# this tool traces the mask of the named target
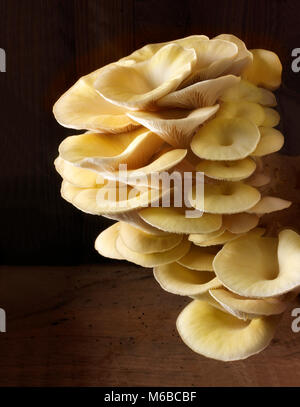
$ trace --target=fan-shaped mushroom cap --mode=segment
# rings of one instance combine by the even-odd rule
[[[55,160],[54,163],[56,170],[61,176],[64,179],[75,186],[83,188],[92,187],[96,187],[99,183],[100,185],[105,182],[102,176],[89,169],[81,168],[77,167],[58,156]]]
[[[222,223],[222,225],[218,230],[208,233],[193,233],[189,235],[188,239],[194,243],[196,245],[198,245],[208,240],[214,239],[220,236],[225,232],[225,228]]]
[[[185,255],[189,250],[190,246],[190,242],[184,238],[181,243],[177,246],[169,250],[161,252],[149,253],[146,254],[137,252],[131,250],[124,244],[123,240],[119,236],[116,241],[116,248],[119,253],[127,260],[133,263],[140,265],[144,267],[154,267],[174,262]]]
[[[131,132],[112,135],[92,133],[87,133],[76,136],[67,137],[59,146],[59,151],[61,158],[83,168],[89,168],[97,171],[110,170],[116,169],[121,164],[126,163],[129,168],[135,168],[145,164],[150,157],[156,152],[163,142],[160,137],[152,133],[148,129],[142,128]]]
[[[246,233],[251,230],[257,226],[259,221],[259,217],[255,214],[243,213],[236,213],[238,214],[227,215],[223,215],[223,226],[230,232],[238,234],[242,233]]]
[[[258,87],[249,82],[245,80],[241,80],[236,84],[228,89],[222,94],[221,99],[226,102],[238,102],[242,100],[249,102],[259,103],[260,105],[269,106],[276,106],[277,104],[275,95],[270,91],[266,89]]]
[[[248,213],[252,214],[262,215],[268,213],[285,209],[291,206],[292,202],[276,197],[266,196],[259,200],[257,204],[247,210]]]
[[[67,92],[63,94],[53,107],[53,112],[56,119],[63,126],[80,130],[84,129],[101,132],[116,133],[129,131],[140,125],[135,122],[126,115],[127,110],[121,107],[115,105],[104,99],[95,89],[93,84],[96,79],[102,72],[104,68],[101,68],[79,79]]]
[[[230,291],[223,288],[217,288],[209,291],[210,295],[226,309],[230,313],[238,318],[244,319],[248,319],[262,315],[274,315],[282,313],[286,310],[288,303],[288,299],[289,295],[285,295],[278,297],[262,299],[257,299],[242,297]]]
[[[255,171],[256,167],[255,161],[248,157],[241,160],[231,161],[223,161],[203,160],[196,166],[196,170],[204,173],[207,177],[219,180],[235,181],[239,181],[243,179],[247,178]]]
[[[207,123],[197,131],[191,142],[191,148],[194,153],[201,158],[209,160],[239,160],[245,158],[254,151],[260,139],[260,134],[257,126],[248,120],[239,118],[232,119],[216,118]]]
[[[249,51],[253,54],[253,63],[248,67],[245,70],[242,74],[242,77],[256,85],[264,87],[271,90],[275,90],[280,86],[281,80],[282,66],[280,61],[277,55],[273,52],[267,50],[261,49],[254,49]]]
[[[194,132],[199,126],[211,117],[217,112],[219,105],[214,105],[216,106],[204,107],[193,110],[175,109],[165,110],[154,112],[143,112],[143,111],[128,113],[129,116],[133,119],[160,136],[165,141],[175,147],[187,147]]]
[[[271,179],[269,175],[263,173],[258,171],[255,171],[253,175],[246,180],[244,181],[249,185],[255,187],[260,187],[265,185],[269,183]]]
[[[280,295],[292,290],[300,285],[300,236],[296,233],[290,230],[285,230],[279,233],[279,244],[277,238],[263,237],[259,237],[247,234],[229,242],[218,252],[213,262],[213,266],[216,274],[225,287],[237,294],[245,297],[260,298],[266,298]]]
[[[243,212],[253,207],[260,199],[260,192],[254,188],[241,182],[221,182],[218,184],[205,184],[204,191],[204,198],[196,194],[196,188],[193,188],[189,194],[189,200],[192,206],[198,210],[214,214],[233,214]]]
[[[185,216],[185,209],[172,207],[168,208],[164,207],[154,208],[156,207],[151,207],[140,210],[139,214],[144,221],[157,228],[172,233],[181,233],[185,234],[192,233],[208,233],[219,229],[222,224],[222,217],[219,215],[204,214],[200,217],[196,218],[189,218]]]
[[[116,249],[115,244],[119,231],[119,226],[120,226],[119,222],[117,222],[100,233],[95,242],[95,248],[99,253],[102,256],[114,259],[124,259]]]
[[[194,300],[183,309],[177,319],[177,329],[184,343],[195,352],[210,358],[225,361],[231,361],[244,359],[261,351],[269,344],[274,335],[279,318],[277,316],[273,316],[258,318],[246,321],[241,320],[202,301]]]
[[[183,238],[183,235],[175,234],[170,234],[166,233],[160,236],[141,231],[141,230],[132,226],[125,222],[121,222],[119,234],[125,245],[131,250],[136,252],[148,254],[148,253],[163,252],[172,249],[180,244]]]
[[[281,132],[271,127],[259,127],[259,129],[261,137],[259,142],[256,148],[252,154],[254,156],[262,156],[273,153],[279,151],[282,147],[284,143],[284,138]]]
[[[280,121],[280,116],[278,112],[271,108],[265,107],[263,108],[265,116],[265,117],[262,123],[261,122],[261,126],[268,127],[274,127],[278,125]]]
[[[174,107],[186,109],[193,109],[208,106],[213,106],[224,92],[232,87],[240,81],[240,78],[233,75],[227,75],[213,79],[205,80],[172,92],[163,97],[157,101],[157,106],[162,107]]]
[[[244,100],[240,100],[236,102],[225,102],[221,103],[217,116],[219,118],[228,118],[226,119],[235,118],[240,118],[248,120],[259,126],[263,124],[265,120],[265,115],[264,108],[260,105],[258,103],[248,102]]]
[[[226,229],[223,233],[215,237],[200,241],[201,240],[195,241],[194,240],[194,244],[199,245],[197,246],[205,247],[223,245],[228,242],[234,239],[243,234],[239,234],[233,233],[227,230]],[[259,236],[265,233],[265,229],[261,228],[254,228],[256,229],[252,229],[249,233]],[[191,240],[190,237],[189,240]]]
[[[194,49],[190,49],[184,48],[175,43],[162,46],[153,56],[144,61],[125,65],[119,64],[111,64],[104,68],[101,73],[97,78],[94,84],[95,89],[108,101],[117,105],[126,107],[128,109],[134,110],[151,108],[157,100],[176,89],[181,83],[192,71],[192,69],[196,62],[196,54]]]
[[[216,288],[222,285],[211,271],[204,271],[192,270],[177,263],[171,263],[157,267],[153,270],[155,278],[164,290],[179,295],[197,295],[207,291],[212,288]]]
[[[233,43],[237,45],[238,49],[238,53],[228,68],[228,73],[234,74],[239,76],[244,69],[251,64],[252,64],[253,58],[252,54],[251,53],[247,48],[244,42],[237,37],[231,34],[222,34],[215,37],[213,38],[215,39],[219,39],[228,41]]]
[[[203,249],[194,245],[192,245],[188,253],[176,262],[189,269],[200,271],[213,271],[212,263],[215,255],[211,250],[207,249]]]

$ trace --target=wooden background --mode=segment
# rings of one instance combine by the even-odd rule
[[[7,312],[7,333],[0,335],[0,385],[194,385],[198,386],[263,385],[300,385],[300,337],[290,331],[291,317],[287,314],[272,346],[263,353],[242,362],[223,364],[197,356],[183,345],[174,329],[176,316],[187,300],[161,292],[151,277],[151,272],[123,263],[109,263],[93,250],[94,239],[110,221],[81,213],[59,197],[60,179],[52,167],[59,143],[74,131],[58,126],[52,115],[52,106],[59,96],[81,76],[101,66],[128,54],[145,43],[165,41],[193,34],[205,34],[211,37],[223,33],[232,33],[245,40],[249,48],[268,48],[278,53],[284,65],[283,85],[278,95],[282,120],[280,126],[286,137],[284,152],[291,155],[300,154],[299,131],[300,75],[291,71],[291,50],[300,46],[300,3],[296,0],[91,0],[0,0],[0,48],[5,49],[7,57],[7,73],[0,73],[0,111],[2,150],[0,163],[1,195],[0,253],[2,264],[0,275],[0,304]]]

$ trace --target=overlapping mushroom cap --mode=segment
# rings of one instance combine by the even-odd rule
[[[99,234],[94,247],[103,256],[119,260],[127,260],[144,267],[154,267],[154,277],[163,289],[174,294],[189,296],[194,299],[180,314],[177,321],[177,329],[184,342],[197,353],[223,361],[243,359],[262,350],[272,339],[279,317],[293,298],[300,283],[300,236],[290,230],[281,231],[278,238],[264,236],[266,230],[259,223],[263,215],[288,208],[292,203],[266,189],[271,177],[265,172],[264,157],[281,149],[285,138],[275,127],[279,122],[276,97],[272,92],[280,85],[282,68],[278,56],[270,51],[259,49],[249,51],[243,41],[229,33],[210,39],[204,35],[195,35],[168,42],[146,45],[130,54],[79,79],[56,103],[53,110],[57,121],[64,126],[88,132],[67,137],[61,144],[54,166],[63,179],[61,193],[65,199],[83,212],[102,216],[118,221]],[[188,187],[179,188],[175,181],[184,179],[185,174],[190,174]],[[164,182],[164,176],[175,183]]]

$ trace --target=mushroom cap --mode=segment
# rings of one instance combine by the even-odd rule
[[[257,189],[241,182],[221,182],[218,184],[205,184],[204,191],[204,200],[202,195],[197,193],[197,189],[194,187],[190,192],[188,196],[190,202],[192,206],[201,211],[213,214],[233,214],[243,212],[252,207],[260,200],[260,194]]]
[[[161,48],[150,58],[143,61],[124,65],[119,63],[111,64],[104,68],[101,73],[94,82],[94,86],[101,96],[112,103],[133,110],[138,110],[149,109],[160,98],[177,88],[185,78],[189,76],[193,67],[196,63],[196,54],[193,48],[187,49],[175,43],[165,45]]]
[[[268,345],[273,337],[279,320],[278,316],[270,316],[244,321],[226,313],[203,301],[194,300],[183,309],[177,319],[176,325],[179,334],[184,343],[195,352],[210,358],[223,361],[231,361],[244,359],[261,351]]]
[[[100,75],[104,68],[101,68],[81,78],[66,92],[58,99],[53,108],[53,112],[56,119],[62,126],[75,129],[82,130],[86,129],[88,130],[106,133],[117,133],[130,131],[139,126],[139,124],[134,122],[130,117],[126,116],[127,109],[115,105],[104,99],[95,89],[93,84],[97,77]]]
[[[241,233],[245,233],[251,230],[257,226],[259,221],[259,217],[255,214],[243,213],[239,213],[237,214],[227,215],[223,215],[223,226],[230,232],[239,234]]]
[[[262,125],[265,120],[265,110],[270,108],[263,108],[260,104],[243,100],[239,100],[235,102],[222,102],[216,117],[221,118],[229,118],[227,119],[236,118],[243,118],[250,121],[258,126]]]
[[[203,249],[200,247],[192,245],[188,253],[176,262],[189,269],[200,271],[213,271],[212,263],[215,255],[211,250],[207,249]]]
[[[54,163],[56,170],[61,176],[65,180],[70,183],[80,188],[96,187],[98,184],[102,184],[105,182],[102,176],[91,170],[74,166],[74,165],[64,160],[59,156],[55,159]]]
[[[262,215],[268,213],[285,209],[290,207],[292,203],[292,202],[276,197],[268,196],[264,196],[259,200],[257,204],[247,210],[248,213],[251,214]]]
[[[220,215],[202,214],[202,216],[195,218],[190,218],[186,217],[184,208],[149,207],[141,210],[139,214],[144,221],[157,228],[170,233],[182,233],[186,234],[191,233],[208,233],[219,229],[222,224],[222,218]]]
[[[278,112],[274,109],[266,107],[263,108],[265,116],[264,120],[261,125],[261,126],[268,127],[274,127],[278,125],[280,121],[280,116]]]
[[[163,252],[172,249],[180,244],[183,238],[183,235],[166,233],[160,236],[153,234],[145,232],[125,222],[120,222],[119,234],[123,242],[130,250],[145,254],[159,252]]]
[[[283,294],[292,290],[300,285],[300,236],[296,233],[290,230],[285,230],[279,233],[279,239],[267,237],[259,237],[247,234],[229,242],[222,248],[214,258],[213,265],[216,274],[225,287],[237,294],[245,297],[256,298],[265,298],[277,296]]]
[[[221,100],[227,102],[236,102],[242,100],[249,102],[259,103],[260,105],[267,106],[276,106],[277,104],[275,95],[270,91],[266,89],[257,86],[245,80],[241,80],[230,88],[225,91],[221,96]]]
[[[230,118],[232,119],[218,117],[212,120],[207,123],[197,131],[191,142],[191,148],[194,153],[201,158],[209,160],[239,160],[244,158],[251,154],[255,150],[260,138],[260,134],[257,126],[248,120],[240,118]]]
[[[199,171],[204,172],[205,176],[218,180],[237,181],[247,178],[252,175],[256,168],[256,164],[254,160],[248,157],[241,160],[231,161],[223,161],[203,160],[196,166],[196,170]]]
[[[256,148],[252,154],[253,156],[257,156],[259,157],[279,151],[282,147],[284,143],[284,138],[281,132],[271,127],[259,127],[259,129],[261,137],[259,142]]]
[[[117,250],[115,246],[116,240],[118,236],[119,232],[120,223],[118,222],[117,222],[106,229],[100,233],[95,242],[95,248],[99,253],[102,256],[114,259],[120,259],[118,260],[124,259],[124,258]]]
[[[203,123],[211,117],[217,112],[219,106],[217,103],[215,106],[201,107],[193,110],[179,109],[172,109],[153,112],[141,111],[127,113],[133,120],[141,124],[161,137],[165,141],[175,147],[187,147],[196,129]]]
[[[247,80],[254,84],[271,90],[275,90],[280,86],[281,82],[282,65],[278,57],[274,52],[262,49],[254,49],[249,51],[253,54],[253,63],[245,69],[241,77]]]
[[[116,239],[116,248],[119,253],[127,260],[138,265],[145,267],[154,267],[171,263],[176,261],[185,255],[189,250],[190,246],[190,242],[184,238],[181,243],[177,246],[169,250],[161,252],[149,253],[141,253],[130,250],[124,243],[120,236]]]
[[[194,240],[193,242],[197,245],[203,247],[222,245],[238,237],[243,234],[239,234],[233,233],[227,230],[226,229],[223,233],[215,237],[207,239],[207,240],[198,241]],[[265,230],[266,229],[260,228],[255,228],[248,232],[257,236],[264,234]],[[190,236],[188,240],[191,240]]]
[[[189,269],[177,263],[171,263],[157,267],[153,270],[155,278],[160,285],[164,290],[177,295],[197,295],[207,291],[212,288],[220,287],[222,285],[211,271],[202,271]]]

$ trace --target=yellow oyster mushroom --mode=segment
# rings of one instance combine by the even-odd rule
[[[238,102],[242,100],[249,102],[253,102],[265,106],[276,106],[277,104],[276,98],[274,94],[270,91],[266,89],[256,86],[250,82],[245,80],[241,80],[233,86],[226,90],[225,90],[220,99],[225,102]]]
[[[127,164],[128,169],[137,167],[146,163],[152,155],[156,152],[163,142],[160,137],[152,133],[148,129],[142,128],[131,132],[122,133],[111,136],[111,135],[95,133],[87,133],[76,136],[67,137],[59,146],[59,154],[63,159],[83,168],[88,168],[96,171],[111,170],[117,169],[120,164]]]
[[[222,223],[222,225],[218,230],[208,233],[190,233],[188,239],[194,243],[196,245],[198,245],[205,241],[214,239],[220,236],[224,233],[226,229],[225,228]]]
[[[185,158],[187,153],[187,149],[173,149],[168,151],[167,151],[160,155],[146,166],[131,170],[125,171],[104,171],[98,174],[103,176],[103,178],[112,180],[119,181],[132,185],[143,186],[148,186],[152,188],[156,188],[160,187],[159,183],[156,176],[161,172],[170,170],[175,171],[181,171],[185,169]]]
[[[263,108],[265,117],[261,125],[261,126],[268,127],[274,127],[278,125],[280,121],[280,116],[278,112],[274,109],[266,107]]]
[[[286,309],[289,303],[290,295],[288,294],[278,297],[274,297],[263,299],[256,299],[244,297],[238,295],[226,289],[222,288],[217,288],[209,291],[210,295],[227,311],[238,318],[244,319],[248,319],[256,317],[263,315],[275,315],[283,313]]]
[[[197,295],[206,292],[210,289],[220,287],[222,285],[220,282],[211,271],[202,271],[189,269],[177,263],[171,263],[157,267],[153,270],[154,276],[156,280],[164,290],[177,295]]]
[[[257,126],[248,120],[237,118],[232,119],[216,118],[207,123],[197,131],[191,142],[191,148],[194,154],[203,159],[210,160],[239,160],[244,158],[251,154],[255,149],[260,139],[260,134]]]
[[[120,260],[125,258],[116,250],[115,243],[119,232],[120,224],[117,222],[100,233],[95,242],[95,248],[98,252],[102,256],[114,259],[118,259]]]
[[[164,235],[158,236],[157,235],[141,231],[141,230],[132,226],[125,222],[121,222],[119,234],[125,245],[131,250],[136,252],[148,254],[148,253],[163,252],[172,249],[180,244],[183,238],[183,235],[165,233]]]
[[[214,259],[213,264],[214,270],[217,276],[226,288],[239,295],[252,298],[265,298],[277,296],[288,292],[300,286],[300,236],[296,233],[290,230],[285,230],[279,233],[279,238],[261,237],[250,235],[245,235],[229,242],[219,251]]]
[[[124,57],[119,60],[119,63],[137,62],[141,62],[151,58],[156,52],[166,45],[175,43],[185,48],[195,48],[199,41],[208,40],[210,39],[204,35],[194,35],[167,42],[148,44],[137,50],[128,56]]]
[[[255,188],[241,182],[221,182],[217,184],[205,184],[204,189],[204,198],[197,193],[195,187],[190,191],[188,197],[191,205],[198,210],[213,214],[233,214],[243,212],[253,207],[261,198],[260,192]]]
[[[258,126],[262,125],[265,121],[265,110],[270,108],[264,108],[257,103],[249,102],[244,100],[240,100],[235,102],[222,102],[216,117],[221,118],[228,118],[226,119],[235,118],[243,118],[248,120],[252,122]]]
[[[197,353],[210,358],[223,361],[232,361],[244,359],[258,353],[268,346],[274,335],[279,320],[279,316],[271,316],[258,318],[246,321],[236,318],[203,301],[194,300],[183,309],[177,319],[176,325],[179,334],[184,343],[192,350]]]
[[[259,129],[261,137],[259,142],[256,148],[252,154],[253,156],[257,156],[259,157],[279,151],[282,147],[284,143],[284,137],[281,132],[271,127],[259,127]]]
[[[257,204],[247,210],[248,214],[254,214],[261,215],[285,209],[290,207],[292,203],[293,202],[289,201],[276,197],[269,196],[265,196],[261,198]]]
[[[251,53],[247,48],[245,44],[242,40],[235,36],[231,34],[222,34],[215,37],[213,38],[215,39],[219,39],[231,42],[237,45],[238,49],[238,52],[234,59],[228,68],[228,73],[234,74],[239,76],[243,70],[245,70],[248,66],[252,64],[253,60],[253,57]]]
[[[245,233],[253,229],[257,226],[259,221],[259,217],[255,214],[243,213],[236,213],[238,214],[227,215],[223,215],[223,226],[230,232],[238,234],[243,233]]]
[[[194,109],[196,108],[215,105],[218,99],[229,89],[230,89],[240,82],[240,78],[233,75],[226,75],[213,79],[205,80],[172,92],[163,97],[156,102],[157,106],[166,108],[167,107],[189,109]]]
[[[188,209],[171,207],[170,208],[164,207],[151,207],[140,210],[139,214],[141,218],[152,226],[170,233],[181,233],[185,234],[192,233],[208,233],[219,229],[222,224],[222,218],[220,215],[202,214],[202,216],[190,218],[186,216],[185,211]]]
[[[95,89],[93,85],[96,78],[100,75],[104,68],[101,68],[79,79],[67,92],[63,94],[55,104],[53,108],[53,112],[56,119],[62,126],[81,130],[85,129],[100,132],[116,133],[133,130],[134,128],[140,126],[126,115],[127,110],[121,107],[115,105],[104,99]]]
[[[192,110],[178,109],[172,109],[155,112],[146,112],[142,111],[129,113],[127,114],[134,120],[160,136],[163,140],[175,147],[188,147],[192,136],[197,128],[216,113],[220,105],[216,105],[214,106],[204,107]]]
[[[200,271],[213,271],[213,267],[212,264],[214,257],[216,253],[214,253],[209,249],[203,249],[195,245],[192,245],[188,253],[176,262],[189,269]]]
[[[253,63],[247,68],[246,68],[242,74],[242,77],[256,85],[264,87],[271,90],[275,90],[280,86],[281,82],[282,65],[278,57],[274,52],[262,49],[254,49],[249,51],[253,54]]]
[[[177,246],[169,250],[161,252],[149,253],[142,253],[134,251],[128,248],[124,243],[120,236],[116,239],[116,249],[126,260],[141,266],[146,267],[154,267],[174,262],[185,255],[189,250],[190,246],[190,242],[184,238],[181,243]]]
[[[241,160],[229,161],[223,161],[203,160],[196,166],[196,170],[204,173],[207,177],[219,180],[234,181],[239,181],[249,177],[255,171],[256,167],[255,161],[248,157]]]
[[[228,242],[242,235],[243,233],[239,234],[233,233],[227,230],[224,231],[224,232],[219,235],[214,237],[208,238],[205,241],[202,237],[198,236],[192,235],[192,239],[190,234],[189,239],[193,241],[195,245],[202,247],[216,246],[223,245]],[[260,228],[255,228],[248,233],[250,233],[257,236],[264,234],[265,230],[266,229]]]
[[[191,73],[192,69],[196,62],[196,54],[194,50],[181,47],[180,45],[173,43],[160,48],[151,58],[144,61],[126,65],[112,64],[103,69],[101,73],[97,78],[94,84],[95,89],[100,93],[100,95],[110,102],[128,109],[135,110],[151,108],[156,101],[170,92],[175,90],[187,76]]]
[[[64,160],[60,157],[57,157],[54,162],[55,167],[57,172],[61,175],[61,177],[70,183],[78,187],[86,188],[89,187],[96,187],[98,183],[103,184],[105,179],[98,174],[91,170],[74,166],[74,165]]]

